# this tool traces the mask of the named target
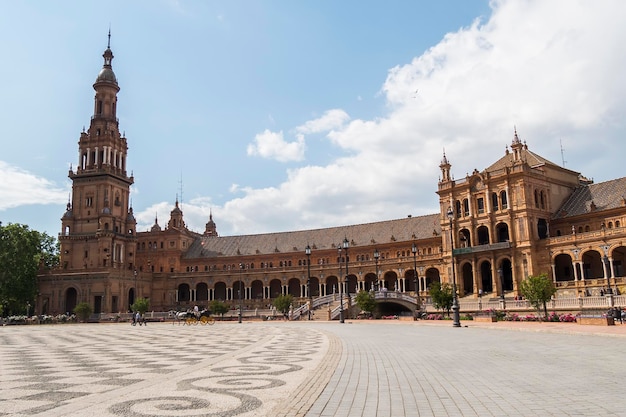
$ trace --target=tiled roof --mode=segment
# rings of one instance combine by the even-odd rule
[[[436,234],[441,235],[441,228],[439,222],[439,214],[428,215],[364,224],[343,226],[330,228],[251,235],[202,237],[196,240],[183,256],[188,259],[209,257],[304,252],[307,243],[313,250],[332,249],[346,238],[350,241],[350,247],[366,246],[387,243],[394,241],[409,241],[429,238]]]
[[[548,165],[561,168],[556,164],[550,161],[531,151],[525,146],[521,150],[521,159],[525,162],[531,167],[539,166],[544,165]],[[487,168],[486,169],[487,172],[492,172],[501,170],[507,167],[513,166],[513,153],[508,151],[507,150],[506,154]]]
[[[561,219],[569,217],[581,215],[595,211],[603,211],[625,206],[626,190],[626,177],[595,184],[585,185],[579,186],[552,217],[554,219]]]

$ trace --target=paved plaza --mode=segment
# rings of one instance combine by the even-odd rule
[[[626,324],[609,327],[584,326],[568,323],[467,323],[467,327],[453,328],[450,323],[385,321],[301,322],[219,322],[212,326],[184,326],[161,323],[133,327],[128,324],[76,324],[9,326],[0,327],[0,416],[272,416],[378,416],[626,416]]]

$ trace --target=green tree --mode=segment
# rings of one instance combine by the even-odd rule
[[[356,303],[360,310],[369,313],[371,316],[376,307],[376,302],[373,294],[367,291],[361,290],[357,294],[355,299]]]
[[[212,314],[215,315],[219,315],[223,318],[223,315],[229,311],[229,309],[228,305],[223,302],[219,300],[213,300],[210,305],[210,309]]]
[[[73,311],[79,319],[80,321],[85,322],[88,320],[91,315],[93,311],[91,305],[85,302],[80,302],[82,303],[77,304],[74,309]]]
[[[284,317],[287,317],[292,304],[293,299],[292,295],[288,294],[289,295],[281,295],[276,298],[273,303],[274,307],[283,314]]]
[[[150,300],[147,298],[137,298],[133,304],[132,303],[131,308],[133,311],[137,311],[143,316],[145,313],[149,308],[150,304]]]
[[[433,304],[437,310],[445,310],[448,316],[450,315],[450,311],[453,303],[453,293],[452,288],[449,283],[432,282],[429,288],[429,293],[432,299]]]
[[[543,307],[544,318],[548,317],[547,309],[547,301],[549,301],[556,292],[556,288],[554,284],[547,274],[543,273],[538,276],[530,276],[523,280],[520,285],[520,292],[523,297],[528,300],[531,305],[536,309],[540,316]]]
[[[37,289],[37,275],[38,271],[52,268],[58,265],[59,260],[58,253],[58,245],[53,238],[44,233],[31,230],[26,225],[16,224],[10,224],[3,226],[0,222],[0,302],[3,306],[3,314],[23,314],[28,303],[34,306]]]

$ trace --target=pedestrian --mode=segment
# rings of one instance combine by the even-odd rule
[[[141,316],[138,310],[135,315],[135,321],[141,326],[142,322],[141,324],[140,318],[141,320]]]
[[[623,324],[626,319],[626,312],[625,310],[621,310],[620,315],[620,323]]]

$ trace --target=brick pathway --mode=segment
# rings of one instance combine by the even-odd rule
[[[0,327],[0,416],[334,416],[626,416],[622,382],[626,376],[626,325],[606,327],[559,323],[461,323],[468,327],[453,328],[450,322],[352,321],[345,322],[298,322],[218,323],[214,326],[175,326],[157,323],[135,328],[127,324],[12,326]]]

